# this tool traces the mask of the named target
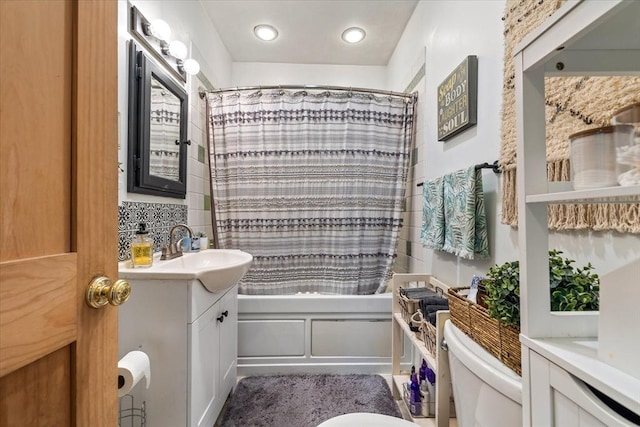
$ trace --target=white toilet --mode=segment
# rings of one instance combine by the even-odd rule
[[[338,416],[330,419],[317,426],[318,427],[416,427],[417,424],[398,418],[390,416],[370,413],[351,413]]]
[[[444,335],[448,348],[452,386],[455,401],[457,422],[458,427],[512,427],[522,425],[522,385],[521,378],[453,325],[448,319],[444,327]]]

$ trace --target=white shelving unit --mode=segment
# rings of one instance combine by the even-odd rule
[[[597,358],[598,313],[550,313],[548,277],[539,273],[548,270],[548,252],[547,205],[553,203],[600,202],[635,203],[640,202],[640,186],[605,188],[581,191],[549,192],[546,180],[546,166],[544,78],[548,76],[603,75],[640,75],[640,0],[569,0],[538,29],[524,39],[516,49],[514,58],[516,91],[518,169],[519,251],[521,283],[521,341],[523,345],[523,426],[530,426],[632,425],[595,394],[590,386],[640,416],[640,380],[610,366]]]
[[[403,389],[403,384],[409,380],[409,372],[401,372],[400,362],[404,348],[403,339],[408,339],[413,346],[427,362],[436,374],[435,424],[433,418],[412,418],[412,422],[425,427],[430,426],[445,427],[450,426],[450,412],[451,390],[448,356],[446,352],[441,349],[439,344],[442,340],[444,323],[449,317],[449,311],[437,311],[436,326],[436,352],[435,356],[429,352],[424,342],[419,339],[402,317],[400,305],[398,299],[397,289],[408,282],[419,282],[434,289],[438,288],[442,290],[444,298],[446,298],[448,286],[432,276],[423,274],[395,274],[393,280],[393,309],[392,356],[393,394],[396,399],[402,399]]]
[[[526,198],[526,203],[610,203],[612,198],[620,199],[620,203],[640,203],[640,186],[631,186],[621,187],[616,187],[601,188],[589,190],[570,191],[529,195]]]

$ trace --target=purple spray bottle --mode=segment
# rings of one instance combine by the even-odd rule
[[[409,409],[412,415],[421,415],[422,411],[421,401],[422,401],[421,397],[420,388],[417,375],[414,372],[411,377],[410,398],[410,405]]]

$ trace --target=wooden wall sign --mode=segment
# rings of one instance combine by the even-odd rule
[[[438,87],[437,95],[438,117],[438,141],[445,141],[477,123],[477,56],[471,55],[465,58],[460,65],[457,66]]]

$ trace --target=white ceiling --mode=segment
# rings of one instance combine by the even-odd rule
[[[234,62],[271,62],[313,64],[375,65],[386,65],[416,5],[419,0],[287,0],[200,0],[206,12],[219,33]],[[341,34],[347,27],[358,26],[364,28],[367,34],[366,38],[358,44],[348,45],[341,40]],[[275,41],[265,42],[254,37],[253,28],[259,24],[271,24],[279,30],[279,36]]]

